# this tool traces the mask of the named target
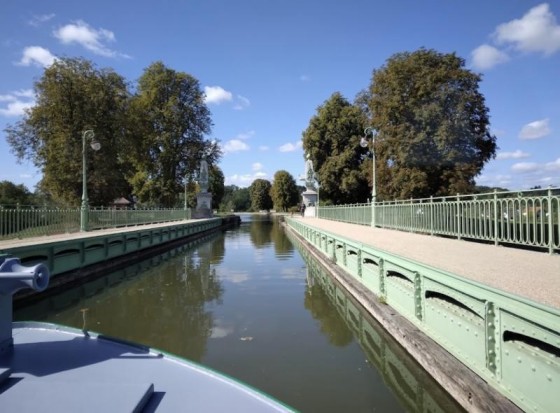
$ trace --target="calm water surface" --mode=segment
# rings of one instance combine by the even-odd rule
[[[238,228],[197,241],[99,278],[81,286],[16,311],[16,319],[47,321],[82,328],[140,343],[190,359],[252,385],[301,412],[393,412],[416,411],[459,411],[458,407],[376,324],[314,261],[310,260],[296,242],[286,236],[277,221],[264,216],[243,215],[243,224]]]

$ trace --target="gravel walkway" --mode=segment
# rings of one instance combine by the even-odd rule
[[[560,255],[551,255],[546,252],[536,252],[501,246],[497,246],[453,239],[396,231],[321,219],[307,217],[302,219],[309,225],[370,246],[383,251],[401,256],[454,274],[531,300],[560,310]]]

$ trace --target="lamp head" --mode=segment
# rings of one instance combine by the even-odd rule
[[[364,137],[362,137],[360,141],[360,146],[363,148],[367,148],[368,146],[368,140]]]
[[[91,145],[90,143],[91,148],[95,151],[98,151],[101,147],[101,143],[96,140],[92,140]]]

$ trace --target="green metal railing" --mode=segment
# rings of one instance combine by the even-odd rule
[[[501,244],[513,244],[545,249],[550,253],[558,252],[560,248],[560,188],[519,192],[498,192],[470,195],[377,202],[375,208],[376,227],[436,235],[455,237],[459,239],[479,240]],[[337,206],[322,206],[319,210],[319,218],[335,220],[363,225],[372,225],[372,204],[353,204]]]
[[[0,206],[0,240],[24,238],[76,232],[80,232],[80,208],[60,208],[25,206]],[[89,230],[93,230],[150,224],[191,219],[191,209],[125,209],[103,208],[90,208],[88,213],[89,219],[88,226]]]

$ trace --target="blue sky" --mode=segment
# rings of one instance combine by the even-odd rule
[[[59,57],[85,57],[100,67],[111,67],[130,81],[136,81],[148,65],[159,59],[174,70],[187,72],[197,78],[205,90],[214,125],[210,138],[220,139],[225,153],[220,163],[228,184],[247,186],[257,177],[271,180],[276,170],[285,169],[297,178],[304,172],[304,156],[301,146],[301,137],[317,107],[337,91],[352,101],[358,92],[369,85],[372,70],[381,67],[391,55],[424,47],[446,53],[454,52],[465,59],[468,68],[484,75],[480,87],[490,111],[492,132],[498,136],[498,157],[487,164],[477,181],[480,185],[501,186],[516,190],[536,186],[560,185],[560,3],[525,0],[424,0],[391,0],[181,0],[139,1],[97,0],[93,2],[69,1],[4,0],[0,9],[0,150],[4,154],[0,167],[0,179],[23,184],[32,190],[41,177],[30,162],[18,164],[5,139],[4,127],[20,120],[23,109],[33,105],[33,82],[41,77],[43,69]]]

